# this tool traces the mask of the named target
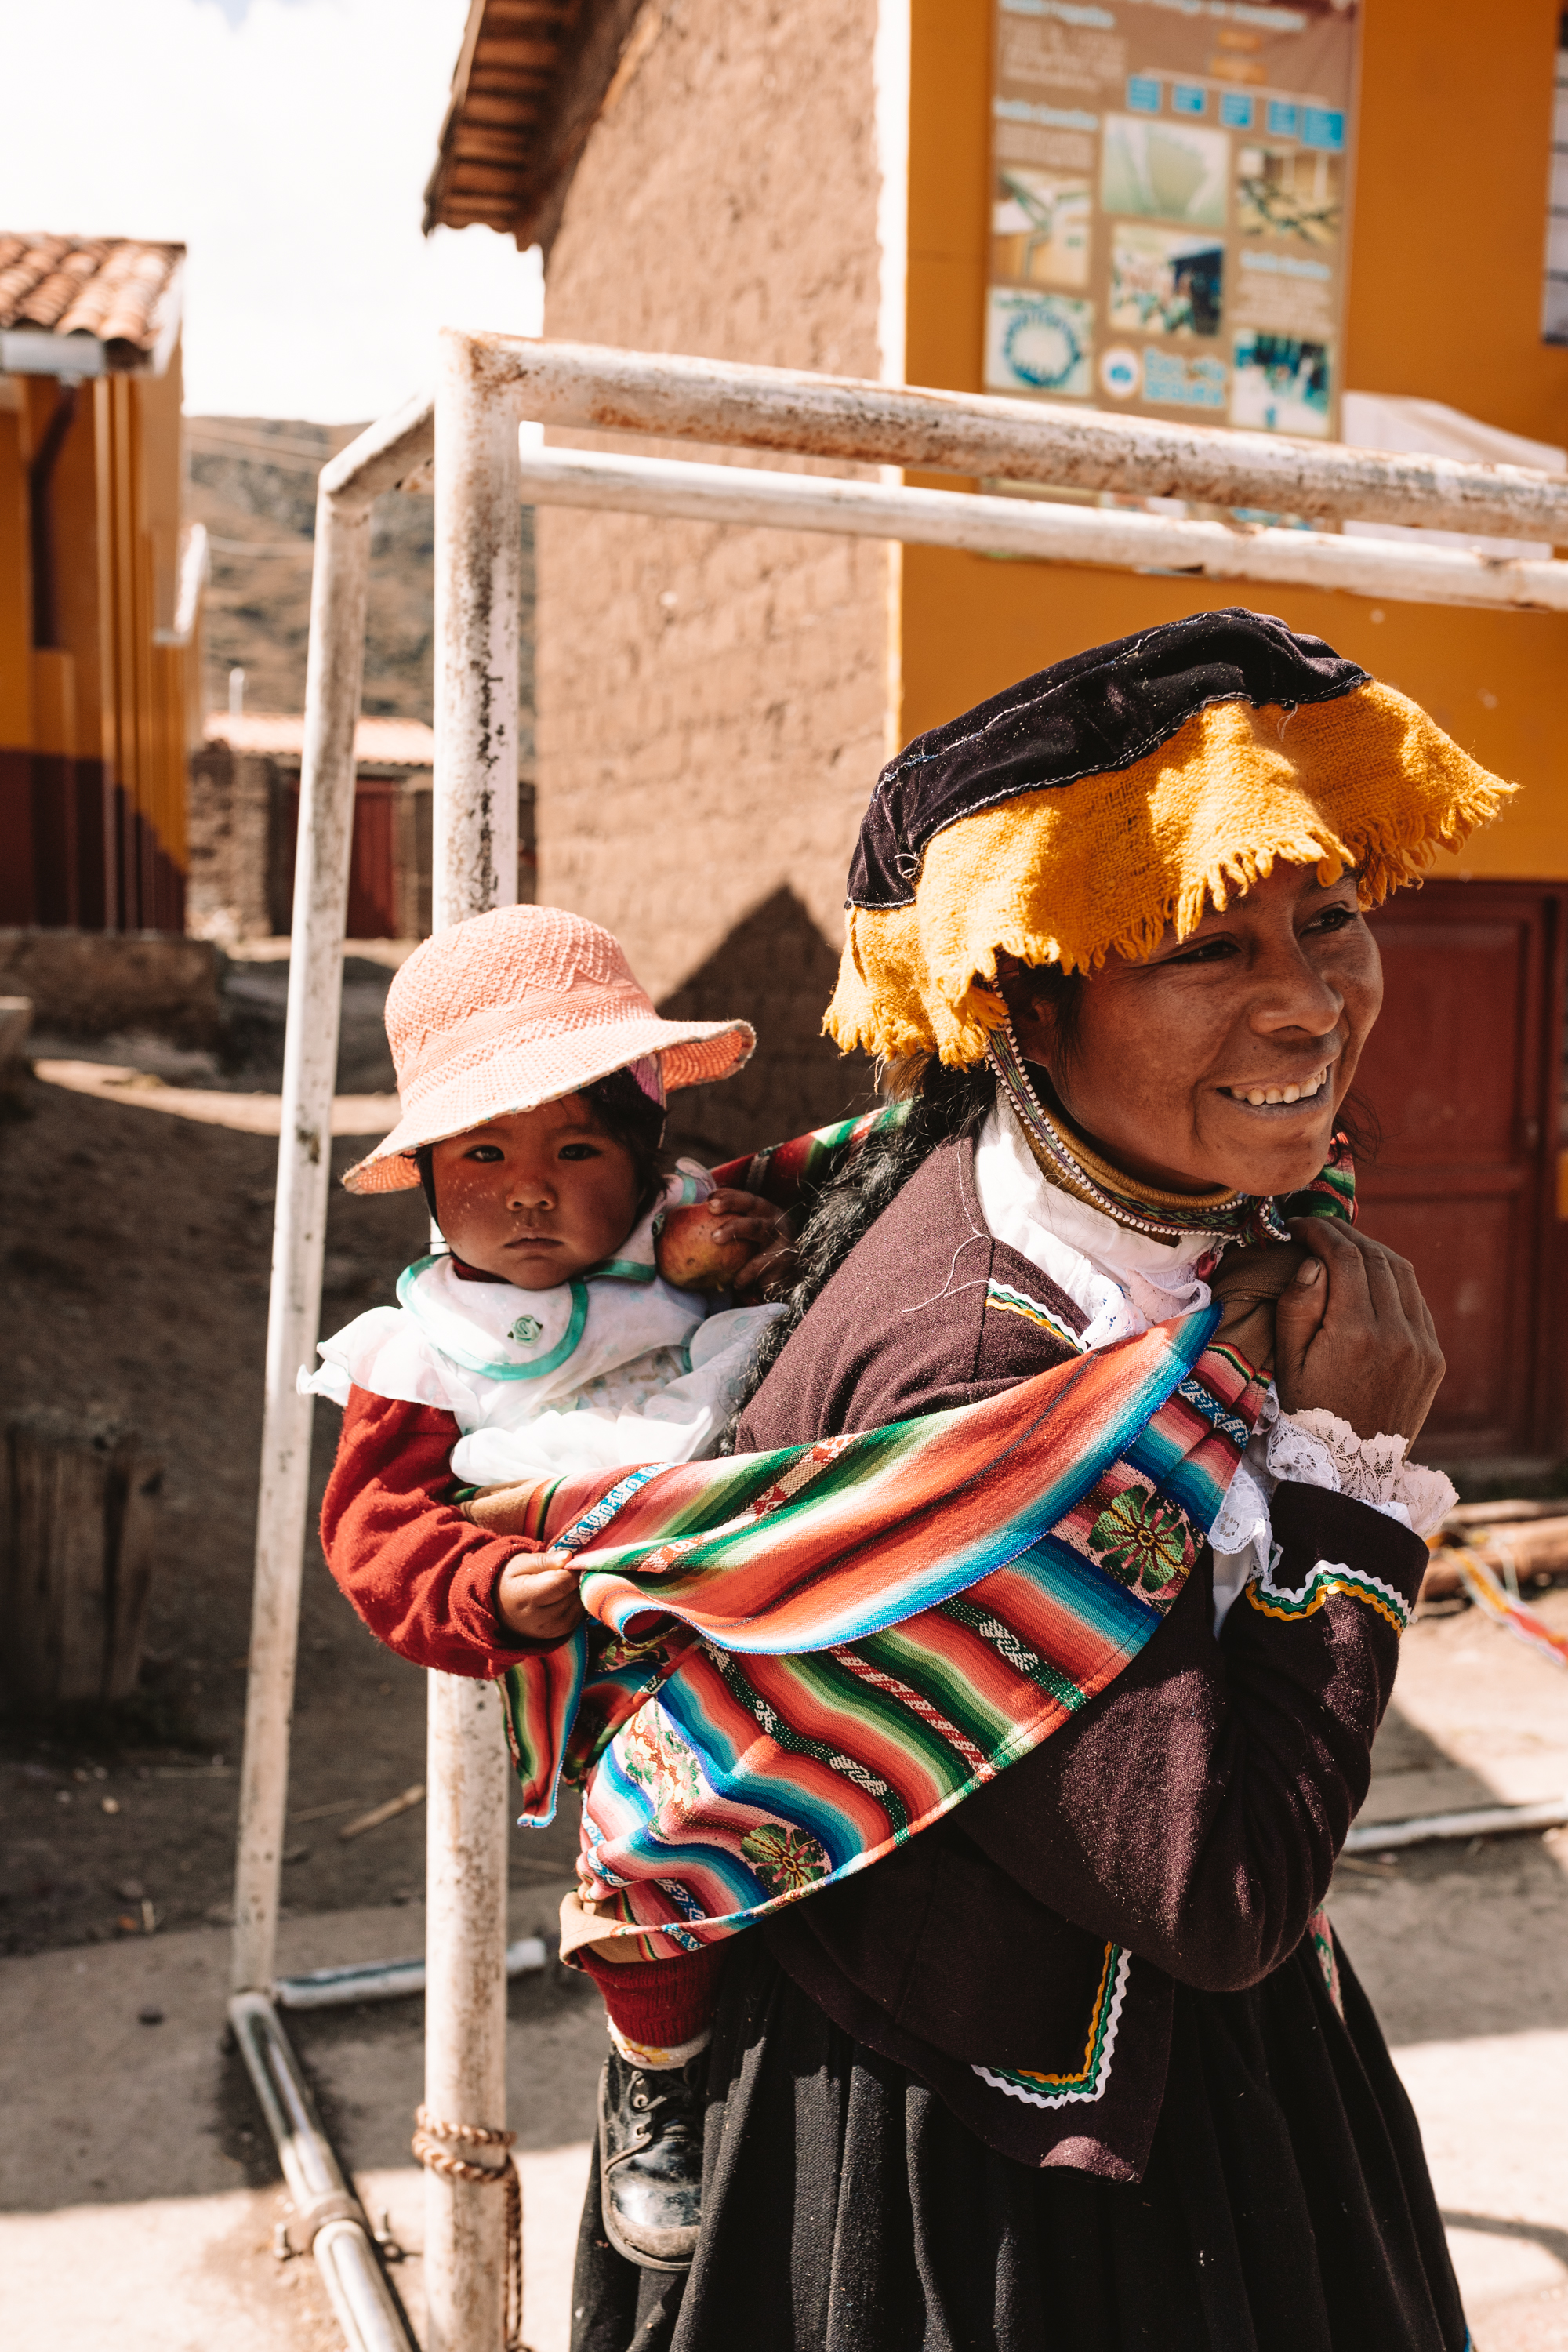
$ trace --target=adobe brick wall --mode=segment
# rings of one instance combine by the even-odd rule
[[[742,1080],[677,1108],[673,1127],[708,1150],[735,1150],[833,1118],[866,1094],[867,1066],[843,1063],[817,1034],[842,940],[842,890],[856,827],[887,751],[893,563],[885,544],[542,509],[538,515],[539,828],[542,899],[575,908],[616,930],[656,999],[702,1018],[742,1013],[763,1033],[758,1060]],[[876,376],[879,273],[872,61],[876,0],[820,0],[806,13],[765,0],[666,0],[658,36],[590,142],[573,183],[546,274],[546,331],[551,336]]]

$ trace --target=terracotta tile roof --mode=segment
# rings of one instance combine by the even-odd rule
[[[302,754],[304,724],[303,715],[214,712],[207,717],[205,730],[207,740],[226,742],[236,751],[297,760]],[[355,761],[365,765],[431,768],[434,764],[435,738],[432,728],[420,721],[390,718],[362,718],[356,724],[354,742]]]
[[[102,349],[108,366],[134,368],[154,356],[177,316],[177,278],[186,252],[184,245],[121,239],[0,233],[0,331],[58,338],[82,335]]]
[[[650,0],[471,0],[436,165],[426,192],[425,230],[481,224],[512,235],[521,249],[553,232],[553,205],[615,85],[656,36],[662,16]]]

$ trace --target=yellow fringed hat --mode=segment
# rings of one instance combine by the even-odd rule
[[[1480,767],[1408,698],[1275,617],[1237,608],[1196,614],[1089,651],[1039,673],[915,741],[882,772],[864,821],[849,879],[847,947],[825,1027],[840,1046],[889,1057],[931,1051],[953,1066],[979,1061],[1006,1011],[994,984],[999,950],[1027,964],[1091,971],[1112,953],[1142,958],[1173,924],[1179,938],[1280,862],[1315,866],[1325,884],[1354,866],[1363,906],[1371,908],[1498,813],[1516,789]]]

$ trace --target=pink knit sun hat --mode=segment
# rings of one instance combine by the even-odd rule
[[[619,942],[603,928],[560,908],[520,905],[477,917],[431,937],[402,965],[388,992],[384,1014],[404,1115],[391,1134],[342,1179],[349,1191],[363,1194],[414,1188],[419,1180],[413,1154],[417,1148],[464,1132],[491,1118],[538,1108],[644,1057],[658,1056],[667,1091],[730,1076],[750,1056],[756,1036],[748,1023],[680,1023],[663,1020],[632,972]]]

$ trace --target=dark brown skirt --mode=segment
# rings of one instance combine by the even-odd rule
[[[1168,2085],[1145,2179],[1131,2186],[1063,2169],[1030,2170],[985,2148],[914,2074],[852,2041],[784,1975],[760,1935],[732,1944],[710,2065],[702,2240],[689,2276],[646,2273],[616,2256],[601,2229],[596,2168],[584,2212],[574,2298],[573,2352],[1464,2352],[1469,2339],[1415,2117],[1372,2011],[1342,1953],[1342,2020],[1310,1946],[1247,1992],[1215,1996],[1177,1987]]]

